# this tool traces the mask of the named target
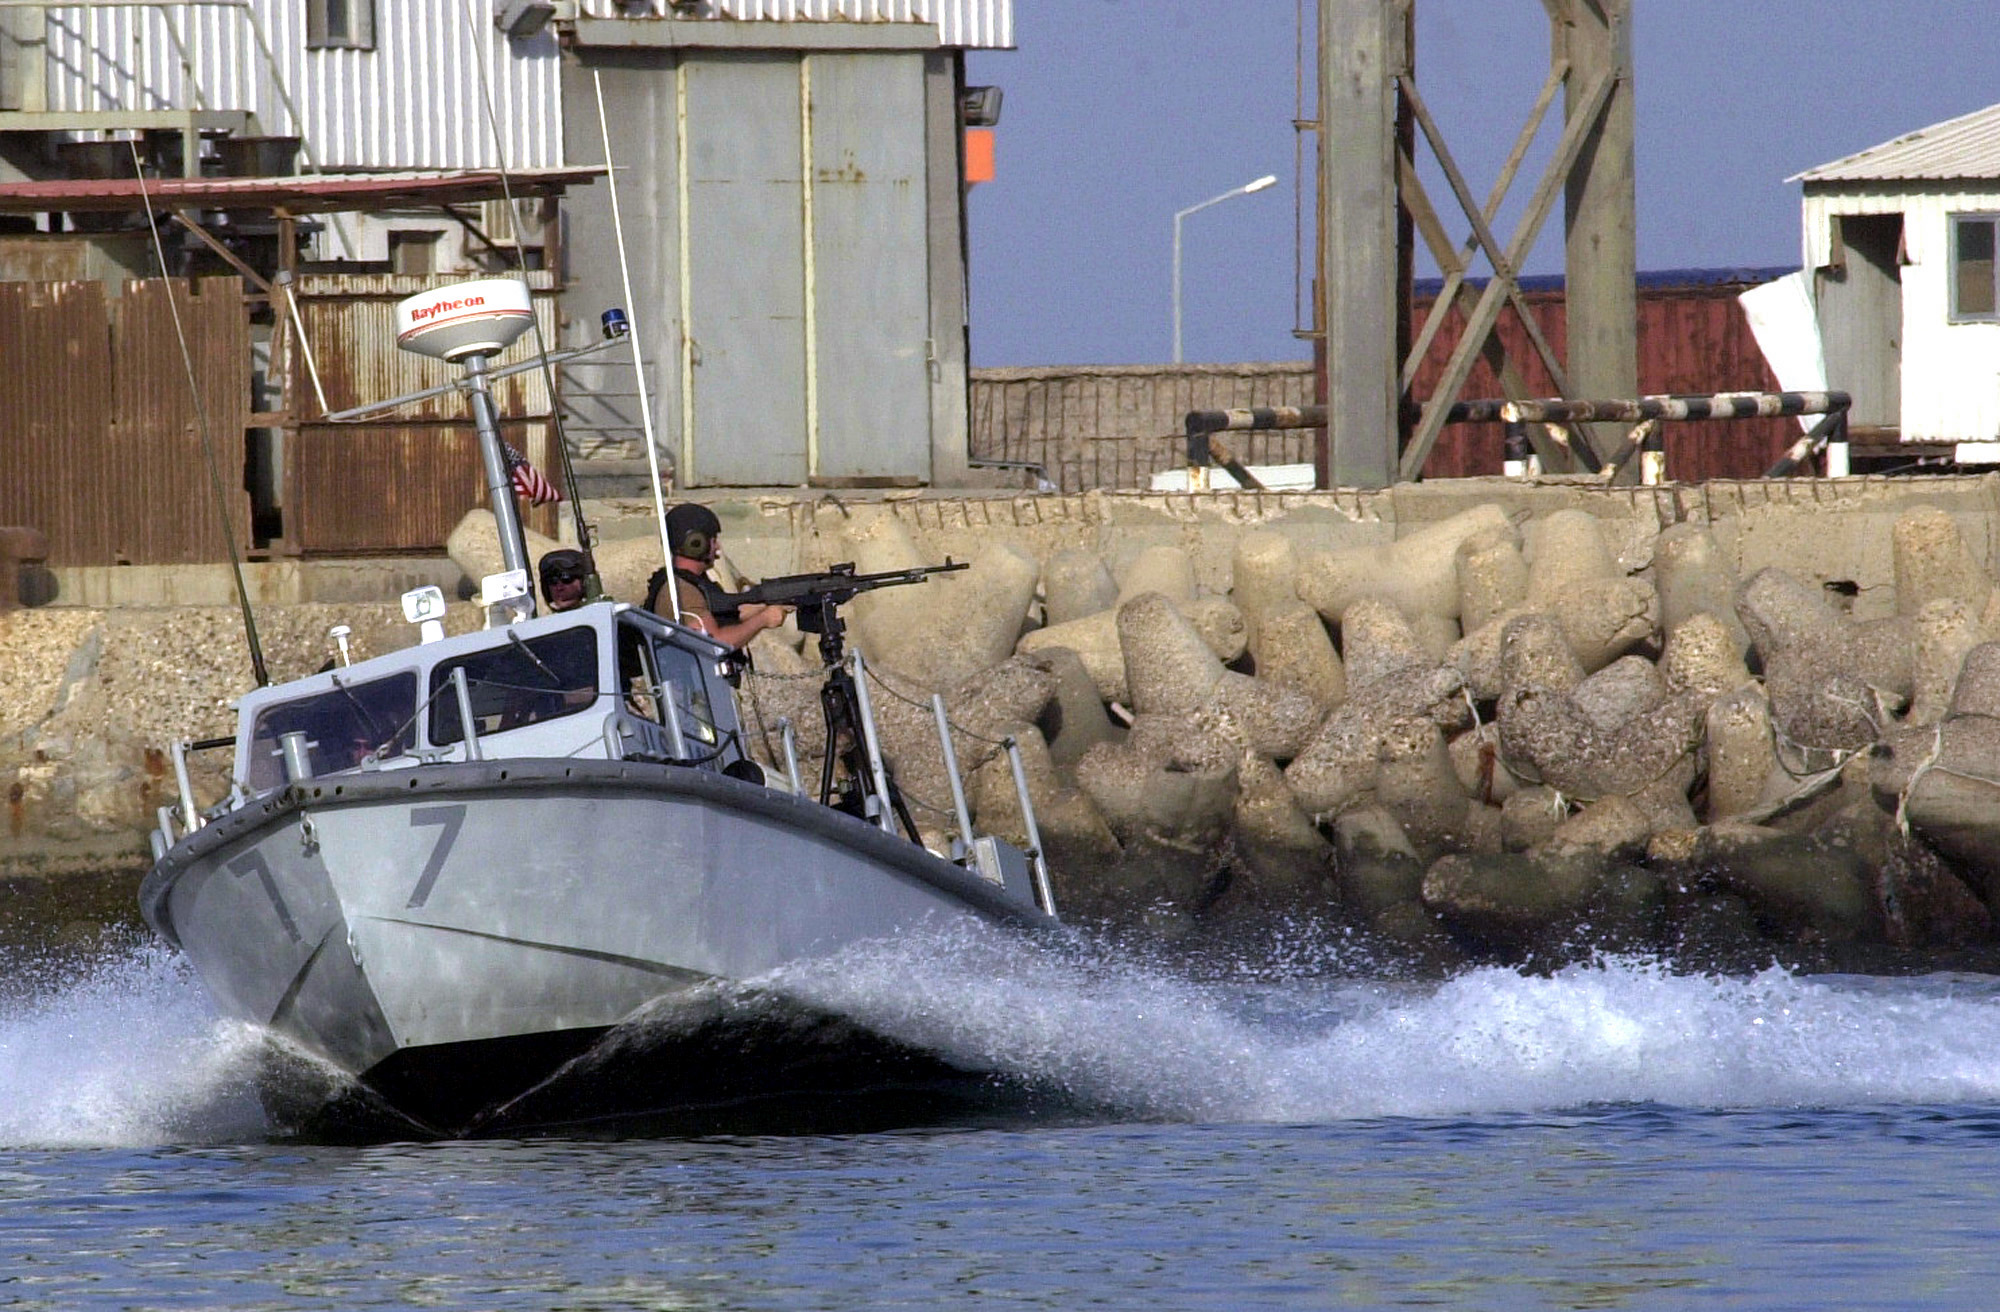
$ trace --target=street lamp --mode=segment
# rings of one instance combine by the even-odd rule
[[[1182,363],[1182,321],[1181,288],[1182,247],[1181,222],[1187,216],[1231,198],[1260,191],[1275,185],[1278,180],[1275,175],[1266,175],[1258,179],[1225,192],[1175,213],[1173,220],[1172,285],[1173,331],[1173,363]]]

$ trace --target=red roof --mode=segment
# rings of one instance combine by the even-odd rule
[[[587,184],[605,172],[602,166],[509,170],[504,177],[499,170],[474,169],[256,177],[66,179],[0,183],[0,213],[78,212],[82,211],[282,209],[294,213],[385,210],[504,199],[510,190],[515,197],[556,194],[571,186]]]

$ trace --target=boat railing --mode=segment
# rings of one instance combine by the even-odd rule
[[[930,706],[952,799],[952,816],[957,832],[951,843],[950,858],[986,879],[1005,886],[1008,865],[1024,860],[1035,902],[1047,915],[1056,915],[1051,879],[1018,740],[1013,734],[989,742],[1007,754],[1028,847],[1024,852],[991,835],[980,835],[975,831],[952,730],[970,734],[970,730],[951,724],[943,695],[932,693]],[[871,674],[858,651],[851,653],[861,732],[879,798],[889,798],[889,787],[883,765],[868,687]],[[790,770],[798,776],[788,721],[781,721]],[[882,804],[876,821],[893,833],[889,805]],[[914,706],[921,706],[874,676],[875,682],[891,695]]]
[[[1034,876],[1037,899],[1045,912],[1052,916],[1056,914],[1048,868],[1017,738],[1010,734],[1004,741],[1022,813],[1025,834],[1029,844],[1028,855]]]
[[[874,791],[867,804],[873,813],[868,817],[887,833],[895,834],[895,816],[871,701],[868,692],[867,671],[862,653],[857,649],[849,654],[858,713],[860,732]]]
[[[792,792],[796,795],[804,796],[804,788],[799,765],[797,730],[790,717],[780,717],[777,723],[787,776]]]
[[[197,740],[175,740],[169,744],[169,755],[176,782],[177,799],[174,803],[156,808],[156,830],[149,835],[156,859],[181,838],[202,827],[215,814],[230,805],[241,793],[233,778],[230,797],[207,811],[200,810],[195,799],[188,759],[191,752],[234,748],[237,738],[233,735]]]

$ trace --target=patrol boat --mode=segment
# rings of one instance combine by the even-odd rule
[[[748,755],[731,676],[738,654],[695,629],[631,605],[601,602],[538,618],[484,366],[528,324],[527,288],[499,278],[424,293],[398,306],[403,347],[464,364],[506,570],[482,583],[485,630],[446,638],[437,588],[407,594],[403,609],[421,636],[410,648],[245,694],[234,739],[172,745],[181,799],[162,812],[140,906],[149,926],[184,953],[221,1012],[279,1040],[266,1092],[290,1129],[362,1112],[423,1134],[458,1135],[840,1093],[951,1073],[950,1067],[834,1022],[780,1025],[751,1042],[714,1031],[715,992],[868,940],[972,921],[1030,929],[1056,923],[1040,854],[972,835],[962,801],[954,860],[920,846],[883,768],[859,653],[844,652],[838,606],[865,588],[917,581],[940,566],[873,577],[842,569],[766,583],[821,640],[827,737],[850,766],[838,795],[830,762],[815,793],[802,783],[789,735],[786,768],[767,771]],[[198,811],[185,767],[189,750],[230,746],[234,753],[230,795]],[[682,1000],[692,1019],[649,1031],[676,1037],[667,1051],[619,1039],[641,1020],[670,1016]],[[303,1067],[336,1074],[325,1107],[297,1106],[297,1076]],[[602,1079],[600,1053],[645,1056]],[[592,1071],[579,1098],[564,1097],[564,1075]],[[771,1041],[776,1031],[809,1040],[803,1056]]]

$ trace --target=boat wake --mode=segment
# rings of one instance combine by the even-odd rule
[[[875,1032],[1123,1116],[1167,1120],[1307,1123],[1360,1118],[1504,1114],[1608,1103],[1658,1103],[1693,1108],[1833,1107],[1887,1103],[1984,1103],[2000,1101],[2000,978],[1966,975],[1895,979],[1795,975],[1775,968],[1747,978],[1681,974],[1660,962],[1616,957],[1543,976],[1482,967],[1437,984],[1390,982],[1356,971],[1327,972],[1310,944],[1281,970],[1253,963],[1201,980],[1104,954],[1042,949],[990,933],[972,932],[929,941],[878,945],[797,971],[773,984],[810,1005],[841,1013]]]
[[[591,1127],[607,1109],[630,1107],[636,1081],[702,1078],[690,1101],[710,1111],[759,1110],[761,1127],[805,1131],[945,1123],[1096,1119],[1309,1123],[1372,1118],[1501,1115],[1613,1103],[1652,1103],[1700,1109],[2000,1103],[2000,978],[1962,975],[1883,980],[1767,972],[1743,978],[1679,974],[1658,962],[1616,958],[1540,976],[1487,967],[1428,985],[1385,980],[1308,949],[1286,963],[1190,974],[1107,949],[1033,943],[977,928],[868,946],[739,987],[711,989],[629,1021],[494,1123]],[[218,1020],[182,959],[150,948],[101,960],[52,980],[21,981],[0,1004],[0,1146],[76,1146],[248,1141],[273,1134],[252,1086],[269,1068],[267,1043],[254,1030]],[[775,1084],[854,1088],[875,1100],[765,1098]],[[683,1116],[657,1123],[668,1133],[708,1128]]]

